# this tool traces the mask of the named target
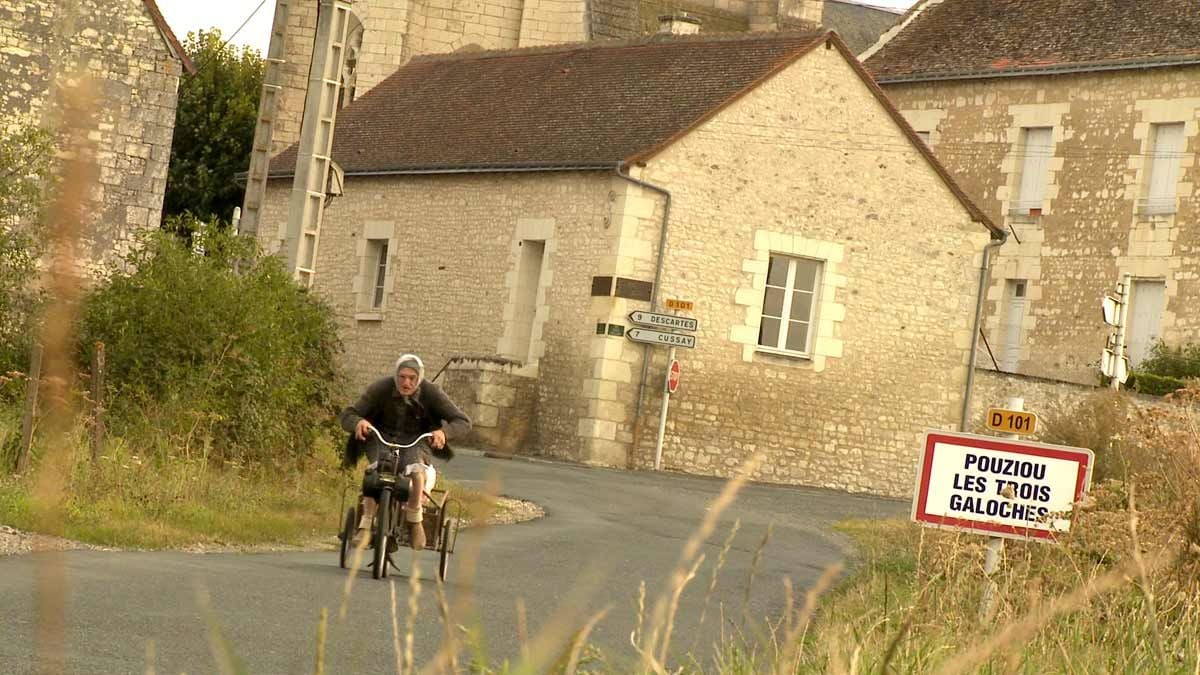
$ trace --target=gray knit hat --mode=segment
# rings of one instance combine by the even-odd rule
[[[416,354],[402,354],[399,358],[396,363],[394,370],[394,378],[402,368],[408,368],[416,371],[418,376],[418,384],[424,380],[425,376],[425,367],[422,360]]]

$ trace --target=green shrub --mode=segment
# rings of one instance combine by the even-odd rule
[[[1193,378],[1200,378],[1200,344],[1189,344],[1171,347],[1159,341],[1152,351],[1149,357],[1139,364],[1139,371],[1182,379]]]
[[[202,255],[166,233],[153,233],[126,261],[125,271],[116,271],[89,294],[83,303],[79,347],[85,373],[96,341],[105,343],[111,432],[131,438],[157,436],[163,452],[190,455],[201,452],[217,459],[288,462],[308,454],[341,397],[343,382],[336,363],[340,347],[332,309],[292,280],[277,258],[255,256],[248,241],[216,230],[201,230]],[[233,272],[235,261],[243,261],[241,274]]]
[[[43,195],[47,186],[52,155],[52,144],[48,132],[28,124],[7,128],[0,124],[0,376],[12,370],[25,370],[28,365],[28,353],[40,299],[35,281],[37,269],[36,261],[40,253],[39,241]]]
[[[1173,392],[1186,386],[1186,382],[1180,378],[1167,375],[1160,375],[1143,371],[1137,371],[1132,374],[1129,384],[1139,393],[1162,396]]]
[[[1127,477],[1134,457],[1140,456],[1123,435],[1132,416],[1131,404],[1125,394],[1108,390],[1099,390],[1077,404],[1056,406],[1039,422],[1042,428],[1038,439],[1043,442],[1091,449],[1095,454],[1095,465],[1093,471],[1093,480],[1098,482],[1109,479],[1123,479]]]

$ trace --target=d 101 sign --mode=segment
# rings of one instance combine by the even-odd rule
[[[913,520],[924,525],[1011,538],[1053,540],[1056,535],[1069,531],[1074,504],[1081,500],[1089,487],[1094,457],[1092,450],[967,434],[931,431],[926,433],[917,476],[912,515]]]

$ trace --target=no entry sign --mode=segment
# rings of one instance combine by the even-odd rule
[[[1089,488],[1094,456],[1092,450],[966,434],[930,431],[926,434],[919,464],[912,513],[913,520],[924,525],[1018,539],[1050,539],[1070,529],[1072,508]]]

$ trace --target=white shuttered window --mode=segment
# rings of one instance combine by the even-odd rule
[[[1146,197],[1142,205],[1141,212],[1147,215],[1161,215],[1174,213],[1176,209],[1175,201],[1178,178],[1184,143],[1184,123],[1170,123],[1152,125],[1152,136],[1153,148],[1149,160],[1150,164]]]
[[[1013,206],[1013,211],[1020,214],[1029,214],[1031,210],[1043,208],[1048,178],[1049,161],[1053,154],[1053,146],[1052,127],[1027,127],[1022,129],[1020,182],[1016,201]]]

